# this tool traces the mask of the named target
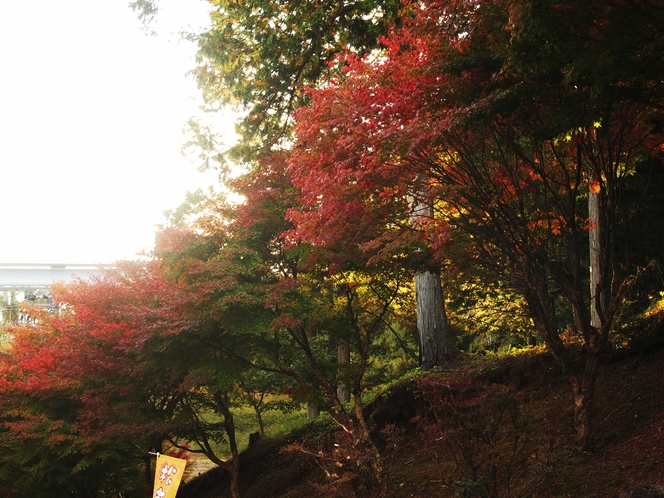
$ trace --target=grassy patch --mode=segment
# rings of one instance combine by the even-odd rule
[[[279,411],[268,411],[263,414],[263,419],[265,426],[266,437],[275,438],[289,433],[305,425],[308,421],[305,410],[297,410],[297,411],[286,413]],[[251,406],[243,406],[234,408],[233,409],[237,441],[240,452],[247,448],[249,440],[249,435],[259,430],[259,426],[255,412]],[[225,443],[218,443],[214,449],[222,458],[226,459],[230,458],[230,448],[226,441]]]

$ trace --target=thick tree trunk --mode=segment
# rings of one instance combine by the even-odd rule
[[[347,343],[343,340],[340,340],[338,347],[338,363],[341,365],[350,365],[350,351]],[[344,382],[339,382],[337,389],[337,396],[340,402],[346,402],[350,401],[350,393],[349,386]]]
[[[417,324],[420,342],[420,364],[423,370],[428,370],[459,354],[459,350],[450,336],[441,281],[439,275],[428,269],[423,273],[415,276],[415,280],[417,307]],[[410,218],[411,224],[416,226],[426,219],[431,219],[433,215],[433,205],[424,192],[425,188],[421,186],[421,192],[417,195],[410,198],[411,213]]]
[[[415,280],[417,307],[418,312],[417,323],[420,341],[420,361],[422,369],[427,370],[441,364],[460,353],[451,337],[446,313],[441,281],[439,276],[430,271],[415,276]]]
[[[320,409],[317,405],[307,402],[306,405],[306,409],[307,419],[311,421],[313,421],[317,419],[319,415],[320,411]]]

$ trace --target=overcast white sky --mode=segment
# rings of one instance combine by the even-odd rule
[[[188,191],[214,182],[214,175],[203,176],[179,152],[184,139],[181,130],[188,117],[197,112],[195,84],[184,74],[193,67],[194,46],[170,34],[186,27],[206,25],[206,2],[199,0],[162,0],[163,12],[156,27],[159,37],[145,36],[133,12],[127,6],[128,0],[40,0],[20,1],[0,0],[0,262],[41,262],[100,263],[129,258],[151,247],[156,225],[163,221],[163,211],[178,206]]]

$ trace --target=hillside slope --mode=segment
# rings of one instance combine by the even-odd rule
[[[602,369],[596,396],[596,444],[593,453],[579,453],[573,445],[572,400],[569,388],[552,359],[541,347],[501,357],[467,357],[448,371],[419,377],[398,384],[366,408],[373,424],[376,443],[381,449],[385,474],[384,487],[378,495],[388,497],[460,496],[529,497],[615,497],[622,489],[642,483],[664,484],[664,348],[658,347],[638,354],[608,361]],[[241,490],[243,498],[354,496],[353,488],[343,478],[339,449],[340,436],[334,428],[324,422],[310,425],[282,440],[265,440],[242,454]],[[180,498],[229,498],[227,476],[217,468],[184,485],[178,494]]]

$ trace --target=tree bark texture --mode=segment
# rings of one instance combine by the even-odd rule
[[[306,405],[306,409],[307,419],[311,421],[315,420],[318,418],[320,411],[319,407],[315,404],[307,403]]]
[[[459,351],[450,336],[441,281],[439,276],[431,271],[427,271],[422,274],[416,275],[415,280],[417,307],[418,312],[417,319],[417,325],[420,341],[420,361],[422,369],[428,370],[457,355]]]
[[[604,303],[602,297],[602,268],[601,253],[600,194],[596,193],[591,190],[588,196],[589,219],[590,225],[589,235],[590,249],[590,296],[591,326],[600,329],[602,325],[600,317],[604,310]]]
[[[423,273],[416,275],[415,280],[417,308],[417,324],[420,342],[420,365],[422,369],[428,370],[459,354],[459,350],[450,336],[441,281],[439,275],[428,269]],[[420,186],[419,193],[410,197],[409,201],[411,210],[410,219],[411,224],[415,226],[422,223],[422,219],[433,218],[433,205],[431,200],[427,198],[424,186]]]
[[[226,401],[220,392],[216,391],[214,397],[217,408],[224,418],[224,425],[231,452],[230,468],[229,469],[231,478],[230,489],[232,498],[240,498],[239,487],[240,462],[239,455],[239,450],[237,445],[234,422],[233,416]]]

